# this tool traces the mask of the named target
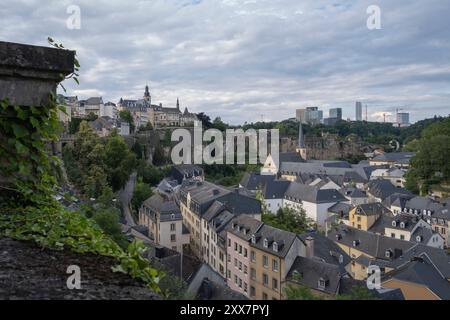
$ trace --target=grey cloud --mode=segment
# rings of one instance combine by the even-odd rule
[[[82,95],[103,94],[105,100],[117,101],[121,97],[140,97],[146,82],[150,85],[154,100],[173,106],[178,96],[183,104],[197,112],[203,111],[233,123],[259,120],[262,113],[266,120],[278,120],[294,116],[296,108],[312,105],[324,106],[324,111],[336,105],[344,108],[344,117],[354,117],[354,100],[361,100],[368,104],[372,114],[391,111],[400,105],[408,106],[414,120],[439,114],[447,115],[450,105],[448,82],[450,76],[449,39],[449,27],[450,5],[445,1],[378,1],[382,11],[382,30],[369,31],[366,27],[366,9],[374,1],[364,0],[355,1],[299,0],[268,1],[214,0],[89,1],[85,0],[71,1],[1,0],[0,40],[44,44],[48,35],[77,50],[82,66],[81,86],[68,84],[69,92]],[[65,27],[66,9],[69,4],[79,4],[82,15],[82,30],[69,30]]]

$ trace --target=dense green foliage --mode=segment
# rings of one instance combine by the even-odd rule
[[[133,118],[130,111],[128,110],[121,110],[119,113],[119,118],[123,121],[128,123],[130,127],[130,132],[134,132],[135,128],[135,126]]]
[[[143,160],[142,159],[139,163],[138,167],[137,172],[138,177],[141,178],[144,183],[154,186],[156,185],[164,178],[165,174],[164,170],[147,163]]]
[[[369,290],[366,286],[361,285],[357,285],[352,287],[351,291],[347,294],[337,295],[336,299],[339,300],[378,300],[379,298],[375,295],[373,291]]]
[[[245,172],[254,171],[258,171],[259,167],[258,165],[241,165],[215,164],[210,165],[202,165],[205,172],[206,179],[211,182],[225,186],[237,186],[241,180]]]
[[[411,191],[417,193],[427,194],[429,190],[430,186],[437,185],[450,182],[450,117],[435,123],[427,127],[422,131],[420,139],[413,140],[405,147],[409,150],[417,152],[416,156],[411,160],[411,168],[406,175],[406,187]]]
[[[135,186],[133,197],[131,201],[132,207],[134,211],[134,212],[138,212],[139,208],[145,200],[152,196],[153,193],[151,187],[146,183],[141,180],[138,180]]]
[[[63,158],[66,165],[68,175],[71,181],[75,183],[86,196],[95,198],[101,195],[104,189],[109,185],[114,192],[120,189],[126,184],[128,178],[136,164],[136,156],[130,150],[122,138],[116,134],[112,134],[108,137],[104,139],[99,138],[86,122],[81,122],[80,128],[75,137],[74,146],[67,145],[63,151]]]
[[[311,227],[312,223],[306,216],[304,209],[299,210],[295,210],[290,208],[280,208],[276,214],[267,213],[263,213],[262,217],[262,221],[267,224],[273,227],[295,233],[301,233],[305,232]]]

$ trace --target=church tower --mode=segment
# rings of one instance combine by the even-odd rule
[[[178,97],[177,96],[177,101],[176,106],[179,111],[180,109],[180,105]]]
[[[148,85],[146,85],[145,88],[144,96],[144,100],[148,102],[151,106],[151,96],[150,94]]]
[[[299,128],[299,132],[298,145],[296,149],[296,151],[306,162],[307,158],[307,150],[306,148],[304,134],[302,126],[302,122],[300,120]]]

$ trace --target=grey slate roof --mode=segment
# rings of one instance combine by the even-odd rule
[[[298,236],[294,233],[275,228],[271,226],[265,224],[255,233],[256,243],[251,242],[251,246],[255,247],[261,250],[280,257],[285,257],[297,237]],[[273,250],[273,243],[276,242],[278,246],[278,250],[277,252]],[[264,239],[268,239],[268,248],[264,247]]]
[[[401,254],[415,245],[414,243],[384,236],[343,225],[339,225],[334,229],[329,232],[328,237],[336,242],[356,249],[370,256],[383,260],[391,260],[394,258],[401,256]],[[386,250],[390,250],[392,254],[391,258],[386,257]]]
[[[292,153],[279,153],[279,161],[280,163],[287,162],[293,162],[293,163],[297,162],[297,163],[301,162],[305,162],[305,161],[298,153],[294,152]]]
[[[373,180],[368,183],[368,192],[373,195],[373,196],[382,200],[382,201],[394,194],[397,193],[409,195],[412,193],[403,188],[398,188],[393,185],[389,180],[381,179],[376,179],[378,180]]]
[[[345,197],[354,198],[367,198],[367,194],[361,190],[357,188],[351,187],[347,187],[339,190]]]
[[[450,255],[444,250],[424,245],[425,244],[413,244],[415,245],[403,252],[402,256],[390,262],[389,266],[393,268],[399,268],[404,265],[405,265],[415,258],[418,257],[426,259],[435,266],[439,273],[446,279],[450,279]]]
[[[284,196],[291,182],[290,181],[278,180],[273,180],[267,182],[263,190],[265,200],[266,199],[280,199],[284,198]]]
[[[390,210],[382,205],[381,203],[375,202],[377,203],[372,203],[362,204],[357,206],[357,213],[360,214],[367,215],[365,216],[380,215],[389,214]]]
[[[354,207],[354,206],[347,203],[342,202],[338,202],[340,203],[337,203],[328,209],[329,212],[337,214],[339,218],[349,217],[349,213]]]
[[[351,260],[350,256],[343,250],[332,240],[321,234],[316,231],[312,231],[314,232],[309,232],[297,235],[304,242],[308,236],[314,238],[314,245],[313,254],[314,258],[333,265],[338,266],[341,274],[342,275],[346,273],[345,266],[349,264]]]
[[[412,152],[394,152],[390,153],[386,153],[379,155],[372,159],[375,161],[386,161],[405,162],[409,162],[411,158],[415,156],[416,153]]]
[[[450,300],[450,282],[441,276],[435,267],[426,259],[418,259],[410,262],[404,266],[385,275],[383,282],[391,279],[395,279],[408,282],[415,283],[428,287],[429,289],[441,299],[446,300]]]
[[[154,194],[154,195],[144,201],[144,205],[155,210],[156,211],[166,213],[178,213],[180,212],[178,207],[174,201],[166,201],[162,196],[158,194]]]
[[[348,200],[340,193],[336,190],[332,189],[321,190],[313,186],[306,185],[296,182],[292,182],[289,186],[285,194],[285,199],[296,201],[304,201],[314,203],[330,203],[342,201]]]
[[[254,233],[256,233],[263,224],[262,222],[249,216],[245,215],[241,215],[235,218],[226,226],[226,231],[231,233],[239,237],[244,240],[249,241]]]
[[[241,180],[240,185],[244,188],[254,191],[254,190],[261,189],[265,186],[267,182],[275,180],[276,176],[274,175],[263,175],[259,173],[255,172],[246,172]]]
[[[326,293],[334,295],[339,293],[339,289],[341,276],[339,269],[339,267],[313,258],[309,258],[297,256],[287,275],[287,280],[295,283],[299,283],[309,288],[325,292]],[[319,288],[318,284],[320,279],[324,280],[326,284],[325,288]],[[298,274],[299,279],[296,278]]]

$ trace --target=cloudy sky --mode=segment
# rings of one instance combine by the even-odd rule
[[[411,121],[433,116],[450,114],[450,2],[446,0],[411,1],[403,0],[359,0],[355,1],[333,0],[129,0],[125,1],[113,0],[0,0],[0,40],[40,45],[46,45],[47,35],[77,51],[82,68],[79,87],[67,82],[68,94],[84,98],[102,95],[105,101],[117,102],[121,98],[141,98],[146,82],[150,87],[153,101],[168,106],[174,106],[177,98],[192,111],[205,113],[234,124],[263,120],[280,120],[295,116],[295,109],[310,106],[320,106],[327,117],[329,107],[343,107],[344,118],[354,118],[354,101],[359,100],[368,105],[369,120],[381,120],[383,113],[394,115],[397,106],[411,113]],[[367,29],[367,7],[374,4],[381,8],[381,30]],[[81,11],[81,29],[70,30],[67,26],[69,5],[78,5]]]

